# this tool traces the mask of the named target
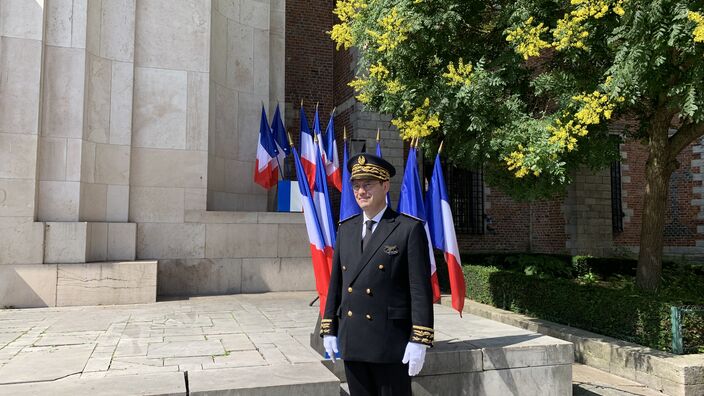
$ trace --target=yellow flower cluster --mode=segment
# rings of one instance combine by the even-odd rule
[[[508,156],[504,157],[504,161],[507,163],[509,171],[515,171],[515,177],[521,178],[527,175],[531,170],[524,164],[525,154],[520,151],[514,151]],[[518,150],[523,150],[522,144],[518,146]]]
[[[391,94],[392,95],[396,94],[404,89],[405,87],[406,86],[402,85],[398,79],[394,79],[386,82],[385,83],[387,93]]]
[[[555,121],[554,125],[548,126],[547,130],[551,135],[548,140],[549,144],[556,146],[557,152],[564,151],[570,152],[576,149],[578,138],[588,135],[587,125],[595,125],[611,118],[617,102],[621,102],[625,99],[621,97],[611,100],[600,92],[596,91],[590,94],[583,93],[572,98],[579,110],[571,116],[566,116]],[[540,175],[542,169],[526,164],[526,151],[531,152],[532,148],[525,149],[519,144],[518,149],[503,158],[507,165],[509,171],[514,172],[514,177],[521,178],[532,172],[536,176]],[[604,84],[608,85],[612,79],[609,75]],[[557,154],[553,154],[556,160]]]
[[[571,0],[571,4],[577,6],[574,10],[567,14],[557,22],[557,26],[553,31],[553,41],[552,46],[559,51],[569,48],[588,49],[583,40],[590,35],[586,28],[585,23],[589,18],[599,19],[605,16],[610,10],[621,17],[624,13],[623,4],[625,0]]]
[[[441,123],[438,114],[429,114],[429,109],[430,103],[429,98],[425,98],[423,105],[410,112],[410,119],[406,121],[402,119],[394,119],[390,122],[399,129],[401,137],[404,139],[423,137],[430,135],[439,127]]]
[[[385,79],[389,75],[389,71],[380,61],[375,64],[370,66],[369,70],[370,74],[370,76],[376,78],[376,79],[381,80]]]
[[[704,42],[704,16],[698,12],[690,11],[688,13],[688,19],[696,23],[696,27],[693,31],[694,41],[697,42]]]
[[[455,67],[454,63],[450,62],[448,66],[448,72],[443,74],[442,76],[449,80],[446,84],[449,86],[468,85],[471,83],[471,76],[473,67],[471,63],[464,64],[462,58],[460,58],[457,67]]]
[[[552,135],[548,142],[552,144],[557,144],[559,148],[571,151],[576,149],[577,137],[582,137],[588,134],[587,125],[596,125],[603,121],[611,118],[615,105],[607,96],[597,91],[590,94],[585,94],[577,95],[572,98],[581,107],[574,115],[575,118],[567,121],[557,120],[554,126],[547,127]],[[619,97],[618,101],[624,100]]]
[[[570,120],[566,123],[560,120],[557,120],[554,126],[549,126],[548,131],[553,135],[547,140],[551,144],[555,144],[562,149],[565,149],[570,152],[576,148],[577,136],[581,137],[586,136],[588,132],[585,126],[579,123],[574,120]]]
[[[407,39],[408,26],[404,22],[405,20],[400,16],[396,7],[393,7],[390,13],[378,20],[379,26],[381,27],[382,33],[371,30],[365,32],[375,39],[378,46],[377,51],[382,52],[395,49],[400,43]]]
[[[533,17],[529,17],[522,25],[515,28],[506,30],[507,35],[506,40],[509,42],[515,43],[515,48],[516,52],[522,55],[526,60],[532,56],[539,56],[541,50],[545,48],[549,48],[550,44],[540,38],[540,35],[548,30],[541,22],[537,26],[533,26]]]
[[[577,8],[565,14],[563,18],[557,21],[557,25],[552,32],[553,39],[550,44],[539,37],[549,29],[542,24],[533,25],[533,17],[528,18],[521,26],[506,30],[507,35],[506,40],[515,43],[515,50],[527,60],[530,56],[539,56],[542,49],[552,47],[558,50],[564,50],[569,48],[588,49],[584,41],[590,35],[585,23],[590,19],[598,19],[604,17],[610,10],[621,17],[624,13],[623,4],[626,0],[571,0],[571,4]]]
[[[615,107],[614,103],[610,102],[607,96],[596,91],[591,94],[583,94],[575,96],[572,99],[577,102],[582,104],[581,108],[575,115],[575,117],[580,123],[585,125],[598,124],[602,118],[606,120],[610,119],[613,111]]]
[[[338,51],[341,46],[347,49],[354,45],[355,41],[352,32],[350,24],[357,15],[360,9],[367,8],[367,1],[363,0],[337,0],[333,13],[340,19],[341,23],[333,26],[331,31],[327,32],[336,43],[336,48]]]
[[[369,83],[368,79],[361,78],[357,78],[348,83],[348,86],[352,87],[359,94],[355,97],[362,103],[367,104],[371,101],[371,97],[369,93],[366,88]]]
[[[355,41],[351,29],[349,25],[345,23],[333,25],[332,30],[327,33],[331,35],[332,40],[336,42],[336,50],[340,50],[340,47],[344,47],[344,49],[348,49],[354,45]]]

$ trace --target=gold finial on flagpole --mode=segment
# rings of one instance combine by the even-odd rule
[[[378,143],[380,140],[380,128],[377,128],[376,142]]]
[[[300,103],[302,104],[300,104],[301,108],[303,108],[303,104],[304,102],[302,98],[301,99]]]
[[[343,140],[345,140],[346,142],[347,139],[346,126],[343,126]]]
[[[314,140],[314,142],[317,146],[318,142],[318,138],[316,133],[313,134]]]
[[[292,138],[290,132],[287,132],[287,136],[289,141],[290,146],[294,147],[294,143]]]
[[[333,116],[336,110],[336,108],[335,106],[331,112],[331,116]]]
[[[441,153],[444,142],[444,140],[443,140],[440,145],[438,150],[438,154],[440,154]]]
[[[317,111],[319,106],[319,102],[316,102],[316,111]]]

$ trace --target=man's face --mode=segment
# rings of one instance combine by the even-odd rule
[[[356,201],[361,209],[368,215],[374,215],[380,211],[386,204],[386,194],[389,190],[389,182],[375,179],[357,179],[352,181],[352,187]]]

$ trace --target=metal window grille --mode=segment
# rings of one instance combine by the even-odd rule
[[[484,234],[484,218],[484,191],[483,174],[481,170],[477,170],[471,171],[454,167],[441,160],[444,175],[447,188],[448,197],[453,216],[455,229],[457,234]],[[433,172],[434,161],[424,158],[423,163],[423,174],[428,184]]]
[[[621,175],[621,165],[620,161],[614,161],[611,166],[611,197],[612,219],[612,227],[614,233],[623,232],[623,218],[624,216],[622,202]]]

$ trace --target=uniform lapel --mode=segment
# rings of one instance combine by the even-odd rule
[[[351,263],[357,264],[358,261],[361,255],[361,244],[362,236],[361,238],[363,215],[361,214],[355,218],[350,220],[350,227],[352,231],[350,237],[346,238],[349,242],[349,245],[346,246],[345,253],[345,261],[349,267]]]
[[[352,284],[367,264],[368,264],[375,253],[392,232],[398,225],[396,221],[397,213],[390,208],[387,208],[379,224],[372,235],[372,239],[368,242],[369,244],[363,253],[354,268],[350,284]],[[361,250],[361,221],[360,221],[357,228],[357,245],[359,250]]]

